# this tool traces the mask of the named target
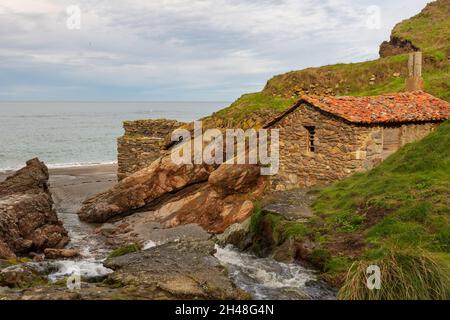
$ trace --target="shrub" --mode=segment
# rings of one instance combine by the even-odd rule
[[[338,296],[339,299],[350,300],[446,300],[450,298],[450,278],[448,265],[440,259],[430,253],[423,251],[398,251],[390,250],[384,257],[377,261],[364,261],[356,262],[352,265],[340,290]],[[381,273],[381,288],[371,290],[366,287],[366,270],[369,265],[375,265],[379,266]]]

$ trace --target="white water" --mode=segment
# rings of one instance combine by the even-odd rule
[[[101,278],[113,272],[112,270],[104,267],[103,262],[111,250],[95,235],[93,226],[80,221],[77,214],[71,213],[59,213],[59,217],[68,232],[70,240],[68,247],[77,249],[80,253],[81,257],[68,260],[60,260],[52,261],[52,272],[48,275],[48,279],[53,282],[58,280],[75,274],[80,276],[85,279],[92,278]]]
[[[94,278],[103,277],[113,272],[111,269],[105,268],[101,262],[97,261],[79,260],[80,261],[70,260],[61,260],[53,262],[55,267],[58,270],[48,275],[48,279],[54,282],[62,278],[75,274],[79,275],[83,278]]]
[[[297,300],[312,299],[336,299],[336,292],[325,284],[317,280],[316,274],[313,270],[307,269],[297,264],[290,264],[280,263],[270,258],[259,258],[251,254],[241,252],[230,246],[223,248],[216,245],[216,252],[215,256],[228,269],[230,276],[237,286],[251,294],[254,299],[262,300],[269,299]]]

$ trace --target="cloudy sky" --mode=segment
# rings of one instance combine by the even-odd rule
[[[399,21],[418,13],[428,0],[251,0],[0,0],[0,100],[43,101],[53,100],[96,101],[230,101],[247,92],[259,91],[271,76],[293,70],[340,62],[353,62],[377,58],[380,41],[388,39],[392,27]],[[66,10],[71,5],[79,6],[81,12],[79,29],[74,11]]]

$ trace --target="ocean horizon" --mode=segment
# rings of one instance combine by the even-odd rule
[[[228,105],[229,102],[63,102],[0,102],[0,172],[16,170],[24,166],[27,160],[37,157],[50,168],[58,168],[104,164],[112,164],[117,162],[117,148],[116,139],[123,134],[122,122],[128,120],[168,118],[183,121],[192,121],[208,115]]]

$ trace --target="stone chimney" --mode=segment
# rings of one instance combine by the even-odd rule
[[[408,69],[409,74],[406,80],[406,91],[413,91],[424,90],[424,82],[422,76],[422,52],[414,52],[409,54]]]

